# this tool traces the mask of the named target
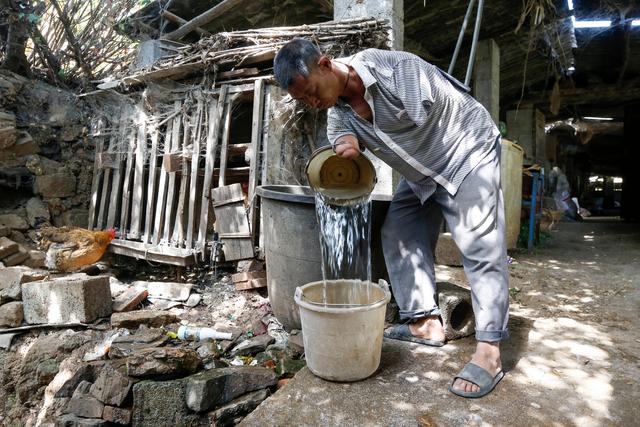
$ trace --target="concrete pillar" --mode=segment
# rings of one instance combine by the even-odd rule
[[[624,128],[624,156],[623,173],[622,196],[622,216],[625,220],[640,221],[640,172],[638,169],[637,159],[640,158],[640,145],[638,142],[638,135],[640,135],[640,103],[635,103],[625,107]]]
[[[395,50],[403,50],[404,28],[404,15],[403,0],[334,0],[334,19],[339,20],[366,17],[374,17],[380,19],[384,19],[389,21],[391,28],[389,36],[391,42],[389,47]],[[400,179],[400,175],[392,170],[390,167],[369,153],[368,157],[372,160],[376,168],[378,182],[373,193],[391,196],[393,193]]]
[[[507,135],[508,139],[513,140],[525,150],[524,163],[527,164],[537,163],[544,166],[546,161],[546,150],[545,117],[543,113],[531,106],[526,106],[516,110],[511,110],[507,112]]]
[[[392,49],[399,50],[403,50],[404,28],[404,15],[403,0],[334,0],[334,19],[339,20],[366,17],[374,17],[380,19],[385,19],[389,21],[391,28],[390,36]]]
[[[492,118],[497,125],[499,121],[499,105],[500,83],[500,51],[496,42],[492,39],[483,40],[478,43],[476,57],[475,70],[474,96],[489,112]]]

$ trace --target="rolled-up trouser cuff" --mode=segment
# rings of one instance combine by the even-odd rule
[[[508,330],[504,329],[506,330],[500,331],[485,331],[475,330],[475,336],[477,341],[491,342],[495,342],[504,340],[508,338],[509,336]]]
[[[441,311],[437,306],[432,309],[428,310],[416,310],[412,311],[400,310],[400,316],[402,320],[411,319],[418,319],[423,318],[429,316],[437,316],[441,315]]]

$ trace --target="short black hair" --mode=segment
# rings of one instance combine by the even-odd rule
[[[295,38],[283,46],[277,54],[274,60],[274,77],[280,87],[287,89],[298,74],[307,77],[316,66],[321,54],[321,52],[315,44],[307,40],[299,38]]]

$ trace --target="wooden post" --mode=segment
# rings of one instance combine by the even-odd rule
[[[200,143],[202,135],[202,127],[203,117],[205,117],[202,95],[199,95],[197,101],[196,124],[195,134],[192,140],[191,174],[189,190],[188,216],[185,247],[188,249],[192,248],[193,240],[195,216],[197,185],[198,171],[200,152]]]
[[[133,192],[133,196],[131,202],[132,209],[131,218],[131,224],[129,232],[131,237],[136,239],[140,236],[141,224],[142,206],[144,202],[144,166],[147,146],[146,122],[143,111],[140,111],[141,121],[138,127],[137,142],[135,154],[135,168]]]
[[[213,172],[215,164],[215,157],[217,149],[218,137],[221,118],[223,113],[228,89],[228,85],[223,85],[218,96],[217,104],[211,103],[209,109],[209,120],[207,133],[206,146],[205,175],[204,175],[201,204],[200,221],[196,248],[204,253],[204,249],[206,241],[206,235],[209,211],[211,205],[210,198],[210,194],[213,178]]]
[[[251,159],[249,180],[248,187],[248,197],[250,205],[249,218],[252,237],[255,239],[256,233],[256,223],[257,217],[255,191],[258,179],[258,166],[260,163],[260,150],[261,146],[260,141],[262,134],[262,121],[264,85],[263,79],[257,79],[254,85],[254,94],[252,128],[252,138],[251,143],[253,158]]]
[[[176,172],[169,172],[169,180],[167,192],[167,198],[165,212],[165,218],[163,234],[163,244],[169,244],[170,236],[172,229],[172,219],[176,216],[172,215],[173,209],[175,188]],[[180,115],[173,119],[173,123],[170,152],[178,149],[180,142],[180,133],[184,115]],[[177,109],[181,103],[180,101],[176,101]]]
[[[145,224],[145,229],[143,237],[143,242],[148,243],[149,242],[153,231],[152,227],[154,199],[156,193],[155,189],[157,157],[157,151],[159,135],[159,131],[156,127],[151,134],[152,144],[149,159],[148,186],[147,187],[147,200]]]

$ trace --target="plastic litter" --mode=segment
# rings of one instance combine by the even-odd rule
[[[212,328],[202,327],[180,326],[178,330],[177,337],[182,340],[197,341],[208,339],[232,340],[232,333],[218,331]]]

